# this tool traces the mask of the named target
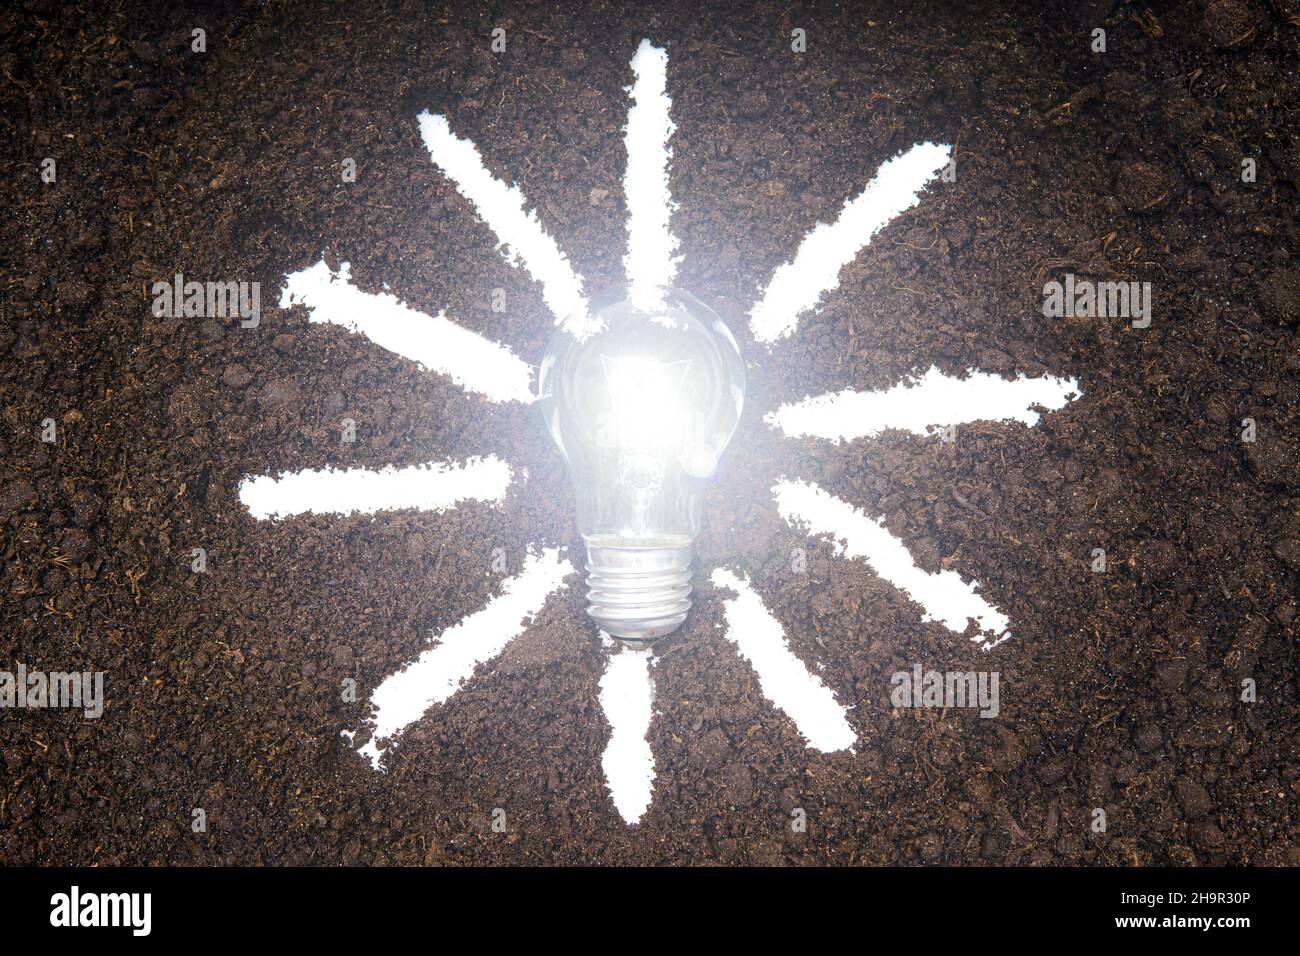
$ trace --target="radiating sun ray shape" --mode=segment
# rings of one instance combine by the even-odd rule
[[[1079,391],[1074,380],[1050,377],[1006,379],[978,372],[958,379],[933,369],[884,391],[842,391],[791,402],[766,415],[766,424],[785,434],[841,441],[878,435],[889,428],[924,435],[931,428],[982,420],[1015,420],[1032,427],[1044,411],[1062,408]],[[280,306],[306,305],[312,321],[338,324],[451,380],[489,402],[532,402],[531,368],[508,348],[462,328],[444,315],[427,316],[388,293],[371,294],[352,286],[347,262],[333,270],[324,261],[287,277]],[[378,770],[398,735],[473,676],[477,667],[499,655],[576,569],[555,551],[533,548],[521,571],[502,583],[501,594],[436,637],[416,659],[381,682],[370,697],[374,726],[367,735],[345,733]],[[753,338],[770,348],[787,336],[839,281],[839,274],[885,226],[919,202],[923,190],[950,160],[950,147],[923,142],[885,162],[861,193],[847,200],[834,224],[819,223],[801,242],[792,260],[778,268],[748,315]],[[471,499],[499,505],[512,481],[527,480],[499,459],[487,456],[460,463],[439,462],[399,469],[316,470],[244,479],[239,496],[257,518],[407,508],[437,512]],[[905,544],[869,515],[810,482],[780,476],[772,484],[773,503],[786,522],[836,539],[838,559],[860,560],[922,607],[923,617],[962,635],[972,630],[986,648],[1008,638],[1009,619],[955,571],[927,572],[915,564]],[[629,157],[624,183],[629,216],[625,269],[633,298],[646,302],[676,277],[678,242],[670,230],[671,104],[666,90],[667,52],[643,39],[631,63],[634,79],[625,137]],[[456,136],[444,116],[423,112],[417,122],[430,157],[509,250],[509,260],[536,279],[555,320],[590,317],[582,281],[517,188],[490,175],[475,144]],[[744,576],[721,566],[711,570],[711,580],[724,594],[725,634],[752,668],[765,697],[795,724],[811,750],[834,751],[852,748],[856,738],[842,701],[791,651],[783,627]],[[654,713],[653,654],[622,648],[605,637],[608,658],[598,697],[612,729],[602,763],[615,808],[629,824],[639,822],[653,799],[654,756],[646,739]]]

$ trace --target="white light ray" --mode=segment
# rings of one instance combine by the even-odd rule
[[[628,209],[628,245],[624,263],[634,306],[654,310],[662,301],[657,289],[671,285],[676,275],[678,258],[675,254],[678,244],[670,229],[670,217],[675,208],[669,189],[670,138],[675,128],[670,116],[671,101],[666,91],[667,52],[644,38],[631,62],[636,80],[629,89],[635,103],[629,110],[625,141],[628,156],[623,187]]]
[[[458,189],[475,207],[480,216],[496,234],[500,244],[509,244],[513,265],[523,265],[542,286],[544,299],[558,323],[570,318],[576,334],[590,332],[589,315],[581,281],[553,239],[546,233],[534,212],[526,211],[522,191],[493,177],[487,169],[477,148],[471,141],[455,137],[445,116],[422,111],[418,117],[420,130],[431,159],[456,185]]]
[[[450,376],[459,386],[496,402],[512,401],[533,402],[530,367],[503,345],[489,341],[447,319],[443,313],[435,317],[411,308],[390,293],[368,294],[350,282],[350,262],[340,263],[339,272],[334,274],[323,260],[306,269],[287,275],[279,306],[285,310],[298,301],[310,307],[310,322],[337,324],[364,336],[389,351],[419,363],[424,368]]]
[[[359,468],[340,470],[327,469],[290,472],[277,479],[266,475],[245,478],[239,486],[239,497],[254,517],[262,519],[306,513],[347,514],[358,512],[368,514],[383,510],[412,509],[424,511],[443,511],[467,500],[501,502],[512,477],[511,469],[505,461],[490,455],[470,459],[462,465],[434,463],[396,468],[391,466],[378,470]]]
[[[966,423],[974,421],[1012,419],[1033,427],[1041,418],[1034,405],[1055,411],[1068,403],[1071,393],[1080,393],[1076,380],[1049,376],[1009,380],[979,371],[964,379],[947,376],[932,366],[922,377],[909,379],[887,390],[865,392],[848,390],[816,396],[783,406],[765,416],[765,421],[790,436],[808,436],[841,441],[876,435],[889,428],[925,435],[927,427]]]
[[[626,823],[636,824],[651,803],[655,770],[653,755],[647,737],[653,714],[654,687],[651,672],[652,659],[650,652],[624,648],[609,657],[605,673],[600,682],[600,704],[612,728],[610,738],[602,758],[602,765],[614,804]]]
[[[288,277],[281,307],[300,301],[312,306],[312,321],[339,323],[496,401],[533,401],[529,368],[506,349],[438,317],[425,316],[386,293],[374,296],[351,286],[347,262],[336,275],[323,262]],[[448,629],[403,670],[383,680],[371,695],[375,735],[360,749],[377,769],[397,734],[455,693],[480,665],[499,655],[574,569],[554,549],[528,558],[520,574],[506,581],[501,595]],[[950,147],[925,142],[884,163],[862,193],[846,202],[835,224],[819,224],[803,239],[792,261],[778,268],[749,317],[757,340],[770,343],[792,333],[801,317],[838,283],[839,273],[886,224],[919,201],[919,193],[949,160]],[[924,426],[1007,416],[1033,425],[1039,418],[1030,405],[1061,408],[1066,379],[1001,383],[957,381],[930,370],[913,391],[829,394],[784,406],[767,419],[787,433],[846,439],[897,427],[924,434]],[[492,456],[457,466],[309,471],[244,480],[239,495],[257,517],[308,512],[344,513],[406,507],[441,510],[466,499],[502,500],[511,478],[509,466]],[[674,207],[669,190],[671,103],[666,90],[666,51],[643,40],[632,63],[635,78],[626,134],[628,164],[624,180],[629,212],[629,241],[624,263],[633,293],[672,282],[679,262],[669,224]],[[454,136],[445,117],[424,112],[417,118],[430,159],[451,179],[508,250],[511,264],[524,267],[541,286],[548,308],[580,338],[596,330],[578,275],[526,204],[520,189],[492,177],[473,143]],[[837,536],[840,555],[865,559],[883,579],[907,592],[931,618],[961,632],[972,617],[988,631],[1005,636],[1008,620],[951,571],[932,575],[916,567],[903,544],[872,519],[813,485],[783,480],[772,488],[782,517]],[[728,637],[754,669],[766,697],[791,717],[811,748],[828,751],[850,748],[857,739],[843,709],[828,688],[791,652],[782,627],[744,577],[717,568],[711,580],[738,595],[724,602]],[[600,703],[612,728],[602,763],[615,806],[629,824],[640,820],[653,798],[654,758],[647,739],[655,702],[650,655],[625,649],[611,656],[600,684]]]
[[[431,707],[447,700],[474,672],[477,666],[499,655],[525,628],[524,618],[535,616],[574,567],[566,560],[559,560],[557,550],[547,549],[540,554],[529,555],[520,574],[505,581],[501,595],[441,634],[436,645],[426,650],[405,669],[389,676],[375,690],[369,702],[375,710],[375,726],[372,738],[359,750],[379,770],[384,747],[380,745],[420,718]]]
[[[1009,619],[975,592],[975,584],[966,584],[956,572],[948,570],[930,573],[916,566],[904,544],[877,521],[813,484],[801,481],[781,480],[773,488],[778,510],[786,522],[806,524],[812,534],[829,533],[840,545],[840,555],[863,559],[882,578],[905,592],[925,610],[924,620],[939,622],[957,633],[965,632],[969,618],[976,619],[981,629],[994,635],[991,641],[985,635],[979,638],[991,646],[1008,638]]]
[[[716,568],[710,578],[715,585],[736,591],[738,596],[724,602],[728,638],[736,645],[742,657],[749,661],[758,677],[763,694],[777,707],[789,715],[812,749],[828,752],[846,749],[854,744],[856,736],[846,717],[845,709],[838,704],[830,690],[790,651],[781,625],[764,606],[760,597],[745,579],[724,568]]]
[[[871,181],[859,195],[847,201],[835,224],[818,223],[802,241],[793,260],[777,268],[761,299],[750,312],[750,323],[754,336],[759,342],[771,343],[793,332],[801,314],[815,306],[823,294],[837,285],[840,270],[851,261],[879,230],[919,201],[920,190],[948,163],[951,147],[927,142],[918,145],[884,163]]]

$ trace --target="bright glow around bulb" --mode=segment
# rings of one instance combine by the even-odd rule
[[[698,531],[701,489],[714,472],[744,404],[744,370],[733,338],[714,314],[691,297],[672,290],[680,259],[669,187],[673,137],[667,51],[645,39],[636,50],[626,129],[626,291],[589,304],[584,283],[519,186],[493,176],[475,144],[454,134],[446,116],[420,113],[419,130],[432,161],[497,238],[497,249],[538,283],[560,330],[542,360],[539,379],[546,419],[574,478],[581,530],[587,539],[590,612],[601,626],[631,646],[643,645],[679,626],[689,609],[691,544]],[[333,268],[323,261],[287,276],[281,308],[304,304],[312,322],[341,326],[493,403],[531,402],[531,368],[505,345],[475,334],[445,314],[427,315],[386,290],[370,293],[352,283],[347,262]],[[1071,379],[969,375],[959,379],[934,370],[883,391],[840,391],[785,404],[766,418],[781,433],[849,442],[894,428],[925,435],[931,426],[1014,419],[1032,427],[1041,412],[1063,407],[1079,389]],[[948,145],[921,142],[884,163],[830,223],[817,223],[749,309],[749,328],[756,342],[777,350],[839,285],[840,275],[897,217],[918,204],[953,157]],[[563,586],[572,566],[550,550],[531,554],[494,599],[436,636],[417,658],[379,684],[372,693],[373,731],[343,734],[378,766],[397,735],[475,675],[491,680],[489,664]],[[471,501],[501,504],[512,481],[527,482],[528,474],[488,455],[462,463],[379,469],[310,470],[246,478],[239,495],[257,519],[415,508],[435,513]],[[974,621],[985,648],[1008,638],[1009,620],[968,576],[975,567],[930,572],[916,565],[905,543],[864,510],[808,482],[781,479],[773,489],[777,510],[791,526],[836,537],[838,559],[860,560],[915,601],[927,619],[964,634]],[[786,638],[786,628],[764,604],[756,585],[731,570],[716,568],[711,580],[736,597],[723,597],[726,635],[753,669],[765,696],[790,717],[811,747],[829,752],[851,746],[856,736],[845,707]],[[628,823],[640,821],[653,796],[654,757],[647,736],[654,714],[654,657],[622,649],[611,655],[598,699],[612,729],[603,764],[615,807]]]
[[[591,302],[591,312],[561,324],[549,344],[541,366],[539,389],[547,426],[566,461],[575,487],[579,527],[587,543],[589,613],[606,632],[628,643],[643,645],[678,628],[690,607],[691,546],[700,529],[701,495],[738,423],[744,400],[744,367],[735,340],[720,318],[692,295],[660,286],[652,296],[635,295],[621,288]]]

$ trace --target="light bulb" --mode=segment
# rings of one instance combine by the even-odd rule
[[[721,319],[698,299],[677,289],[616,288],[593,300],[587,313],[567,317],[552,336],[540,366],[539,391],[546,424],[566,463],[575,488],[578,524],[587,548],[588,612],[602,630],[630,645],[643,646],[679,628],[690,608],[692,545],[700,530],[702,493],[738,423],[744,402],[745,370],[736,341]]]

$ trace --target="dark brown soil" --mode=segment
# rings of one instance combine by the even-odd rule
[[[82,8],[29,0],[0,10],[3,314],[0,330],[0,667],[105,670],[108,704],[98,722],[61,712],[0,712],[0,863],[35,863],[1300,863],[1300,715],[1294,650],[1300,556],[1298,17],[1296,0],[1069,4],[720,4],[365,4],[116,4]],[[658,769],[655,800],[640,826],[625,827],[609,800],[599,762],[609,731],[596,699],[604,655],[574,587],[561,592],[504,656],[404,734],[380,776],[338,738],[363,712],[338,693],[345,677],[367,690],[499,588],[491,550],[578,545],[566,475],[534,410],[496,410],[354,336],[274,307],[283,275],[327,255],[352,262],[355,281],[463,322],[535,362],[551,325],[537,286],[494,251],[495,237],[426,158],[414,116],[443,110],[500,176],[517,181],[593,290],[620,281],[625,209],[621,196],[629,58],[643,36],[669,47],[682,286],[707,300],[741,333],[748,304],[817,220],[830,220],[890,154],[924,138],[956,144],[958,176],[887,229],[792,340],[769,353],[744,339],[752,383],[746,417],[711,499],[699,561],[747,571],[802,656],[851,709],[857,752],[811,752],[722,634],[720,600],[702,572],[689,624],[661,648],[652,741]],[[832,388],[880,388],[930,366],[1076,375],[1085,395],[1032,429],[1006,423],[963,427],[955,444],[895,434],[838,447],[776,439],[760,421],[777,402]],[[381,466],[490,453],[529,469],[505,508],[259,523],[237,501],[241,475],[330,464]],[[925,566],[973,578],[1013,621],[1014,639],[985,654],[931,623],[895,588],[782,523],[766,490],[778,475],[806,476],[884,520]],[[1040,314],[1042,282],[1065,272],[1154,283],[1155,321],[1142,331],[1121,320],[1047,320]],[[913,665],[1000,671],[1002,715],[892,709],[889,675]],[[263,324],[153,317],[148,286],[174,275],[262,282]],[[338,442],[343,417],[358,421],[357,444]],[[210,555],[207,575],[190,572],[193,547]],[[207,53],[190,52],[191,28],[207,29]],[[58,182],[41,183],[44,156],[57,158]],[[507,53],[488,50],[495,26],[507,29]],[[807,53],[790,52],[791,29],[807,30]],[[795,547],[809,549],[807,573],[790,570]],[[206,809],[208,833],[191,832],[192,808]],[[339,181],[344,157],[357,159],[357,182]],[[1095,547],[1107,549],[1109,572],[1091,572]],[[807,833],[789,827],[793,807],[808,811]],[[57,443],[39,440],[43,419],[57,420]],[[508,312],[490,311],[495,287],[507,289]],[[507,809],[508,833],[491,830],[494,807]],[[1240,701],[1242,679],[1257,682],[1258,702]],[[1257,421],[1257,442],[1241,441],[1241,419]],[[1242,159],[1256,159],[1257,181],[1241,182]]]

